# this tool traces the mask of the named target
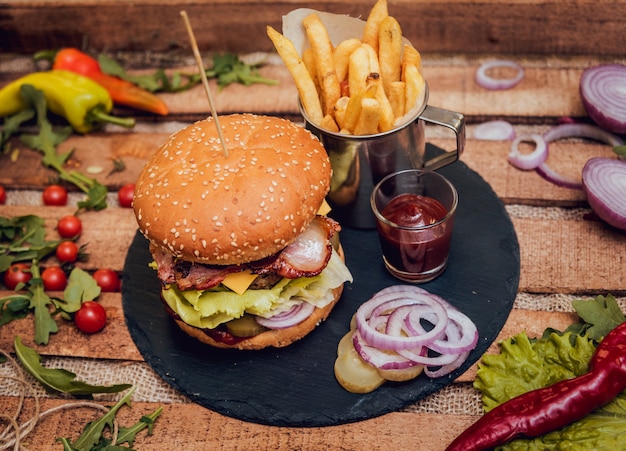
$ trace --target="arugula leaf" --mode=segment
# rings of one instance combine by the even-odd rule
[[[48,343],[50,334],[58,332],[58,326],[52,315],[48,306],[53,303],[50,297],[44,292],[43,281],[39,279],[38,268],[34,265],[30,268],[33,270],[33,278],[30,282],[29,290],[31,294],[29,308],[33,309],[35,322],[35,335],[34,339],[37,344],[44,345]]]
[[[97,420],[89,423],[88,424],[82,434],[71,444],[73,450],[80,451],[90,451],[94,445],[98,444],[102,435],[103,431],[106,426],[113,429],[113,421],[118,410],[125,404],[130,407],[131,403],[131,395],[135,392],[134,386],[126,395],[103,416]]]
[[[94,386],[81,381],[75,380],[76,374],[64,369],[53,369],[47,368],[41,365],[41,357],[36,351],[23,344],[19,336],[16,336],[14,340],[14,347],[18,358],[23,366],[36,380],[40,382],[49,393],[65,393],[77,396],[90,396],[97,393],[118,393],[133,386],[129,384],[120,384],[108,386]]]
[[[4,151],[7,150],[7,145],[10,138],[18,132],[20,126],[24,123],[32,119],[35,115],[35,111],[29,108],[20,111],[11,116],[5,118],[2,130],[0,130],[0,151]]]
[[[113,75],[135,84],[151,92],[180,92],[191,88],[201,82],[201,76],[197,73],[190,74],[174,70],[169,78],[163,69],[159,69],[152,74],[142,75],[129,75],[119,63],[106,55],[98,55],[98,61],[102,71],[109,75]],[[239,83],[248,86],[255,83],[271,85],[277,85],[279,81],[260,76],[257,70],[258,66],[248,64],[241,60],[237,54],[227,53],[221,55],[217,54],[212,56],[212,68],[205,70],[206,78],[216,78],[220,90],[232,83]]]
[[[144,429],[148,428],[148,435],[152,435],[154,424],[156,420],[162,412],[163,408],[160,407],[149,415],[142,416],[140,420],[131,427],[120,427],[118,433],[116,444],[128,443],[131,447],[136,439],[136,434]]]
[[[625,145],[621,145],[617,146],[614,147],[613,150],[617,155],[624,157],[626,157],[626,143]]]
[[[71,272],[69,276],[66,288],[64,292],[64,300],[63,310],[68,313],[72,313],[77,311],[80,309],[82,302],[91,301],[98,297],[101,293],[101,289],[93,277],[85,271],[79,268],[75,267]]]
[[[580,333],[586,333],[592,340],[599,341],[617,326],[626,320],[626,319],[614,297],[610,294],[606,296],[599,295],[595,299],[585,300],[573,300],[572,304],[578,315],[583,321]]]
[[[30,297],[22,294],[17,294],[0,299],[0,327],[16,319],[24,318],[30,311]]]
[[[60,241],[45,241],[46,229],[44,219],[34,215],[26,215],[12,218],[0,217],[0,272],[6,271],[13,262],[30,260],[35,259],[41,259],[54,251]]]
[[[33,106],[37,114],[38,133],[34,135],[24,134],[20,136],[21,141],[29,147],[42,153],[42,164],[57,171],[61,179],[71,183],[87,194],[87,199],[79,203],[79,209],[101,210],[107,207],[106,202],[106,195],[107,189],[95,179],[86,176],[76,171],[68,171],[63,166],[72,152],[57,154],[56,146],[67,139],[72,132],[72,128],[68,126],[54,132],[51,124],[46,117],[47,103],[43,92],[26,83],[20,87],[21,94],[26,103]]]

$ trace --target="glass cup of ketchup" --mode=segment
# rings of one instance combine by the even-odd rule
[[[371,195],[371,206],[376,220],[383,258],[387,270],[398,279],[412,283],[422,283],[430,281],[440,275],[447,266],[454,221],[458,200],[457,190],[448,179],[436,172],[427,170],[411,169],[390,174],[381,180],[374,188]]]

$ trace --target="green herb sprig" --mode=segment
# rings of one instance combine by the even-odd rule
[[[131,82],[151,92],[179,92],[187,90],[201,82],[201,75],[197,73],[187,73],[180,71],[174,71],[168,76],[164,70],[160,69],[150,74],[142,75],[129,75],[118,62],[106,55],[102,54],[97,57],[102,71],[109,75],[113,75]],[[250,65],[241,60],[238,55],[230,53],[212,55],[212,67],[204,71],[208,79],[216,78],[219,88],[221,89],[233,83],[237,83],[247,86],[258,83],[269,85],[277,85],[279,81],[261,76],[258,70],[258,65]]]
[[[36,111],[38,134],[24,134],[20,136],[20,140],[29,147],[39,151],[43,154],[42,163],[58,172],[59,178],[72,184],[88,195],[86,199],[78,203],[79,209],[94,210],[98,211],[106,208],[107,188],[96,180],[88,177],[78,171],[69,171],[63,167],[71,155],[72,151],[58,154],[56,147],[72,134],[72,128],[68,126],[54,131],[47,117],[47,102],[43,92],[26,83],[20,87],[21,94],[27,104],[31,105]]]

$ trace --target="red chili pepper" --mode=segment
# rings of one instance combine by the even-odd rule
[[[53,65],[53,69],[62,69],[72,71],[88,77],[100,84],[108,91],[114,103],[128,106],[162,115],[168,114],[168,109],[165,103],[155,95],[128,81],[103,73],[97,60],[75,48],[66,48],[61,50],[56,54]]]
[[[589,364],[589,371],[585,374],[575,378],[559,382],[545,388],[534,390],[509,400],[488,412],[453,441],[445,451],[476,451],[490,449],[516,438],[525,437],[536,437],[565,426],[583,418],[596,409],[606,405],[626,388],[626,322],[618,326],[606,336],[598,346]]]

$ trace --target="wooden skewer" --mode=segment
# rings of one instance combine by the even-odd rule
[[[228,157],[228,150],[221,129],[217,112],[213,100],[199,50],[188,16],[185,10],[179,11],[185,23],[196,62],[199,68],[202,81],[210,106],[212,116],[214,120],[225,157]]]

